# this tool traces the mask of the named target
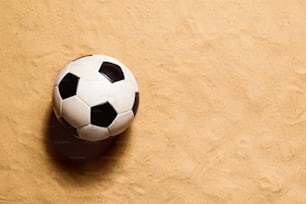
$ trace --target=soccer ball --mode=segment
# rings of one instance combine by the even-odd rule
[[[129,127],[137,112],[139,101],[139,94],[137,82],[129,69],[119,61],[111,57],[103,55],[87,55],[74,60],[64,67],[59,73],[55,82],[53,93],[53,110],[59,122],[72,131],[74,136],[87,141],[100,141],[119,134],[123,132]]]

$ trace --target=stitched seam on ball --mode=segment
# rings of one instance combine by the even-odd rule
[[[90,109],[91,107],[89,104],[76,94],[76,97],[79,99],[81,99],[79,100],[86,104]]]

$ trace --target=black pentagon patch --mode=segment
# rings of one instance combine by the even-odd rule
[[[107,62],[103,62],[101,66],[100,67],[99,72],[104,76],[112,83],[119,81],[124,79],[124,75],[122,71],[121,67],[113,63]]]
[[[62,117],[59,119],[63,126],[66,128],[71,132],[72,132],[73,135],[78,136],[77,131],[78,130],[71,125]]]
[[[69,97],[74,96],[76,94],[77,88],[79,77],[76,76],[70,73],[66,74],[64,78],[63,78],[59,84],[59,89],[60,95],[62,99],[65,99]]]
[[[86,55],[79,57],[73,60],[74,61],[75,61],[82,58],[91,56],[93,55]]]
[[[91,124],[93,124],[102,127],[108,127],[113,121],[116,118],[117,114],[117,113],[111,104],[107,102],[107,103],[102,104],[91,107]]]
[[[139,94],[137,91],[135,94],[134,104],[133,105],[132,111],[133,109],[134,116],[136,116],[137,110],[138,112],[139,100]]]

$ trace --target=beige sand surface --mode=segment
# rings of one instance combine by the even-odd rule
[[[141,0],[122,1],[102,0],[97,1],[71,0],[30,0],[26,1],[0,0],[0,87],[1,93],[0,108],[1,112],[0,123],[1,130],[0,155],[0,203],[206,203],[306,203],[306,22],[306,2],[302,0],[230,0],[155,1]],[[114,56],[126,64],[134,73],[140,86],[141,100],[138,116],[128,133],[119,138],[110,152],[89,163],[80,166],[62,163],[56,159],[48,138],[56,126],[51,123],[52,87],[56,74],[70,60],[89,53],[99,53]]]

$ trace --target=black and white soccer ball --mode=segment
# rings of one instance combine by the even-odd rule
[[[103,55],[88,55],[74,60],[64,67],[57,76],[53,92],[53,110],[58,120],[66,127],[72,130],[74,136],[87,141],[100,141],[119,134],[123,132],[129,127],[137,112],[139,101],[139,92],[137,83],[131,71],[123,64],[117,60],[111,57]]]

